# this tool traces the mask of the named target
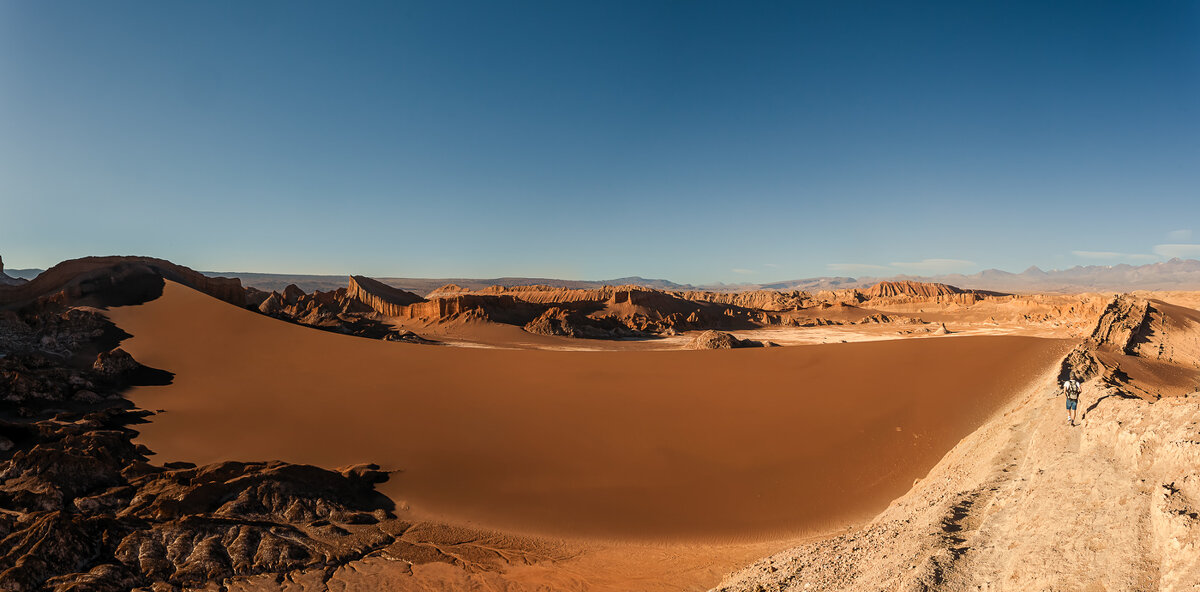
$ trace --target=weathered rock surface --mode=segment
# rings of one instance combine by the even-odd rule
[[[883,281],[866,290],[864,294],[868,299],[901,297],[905,296],[927,298],[966,293],[965,291],[950,285],[934,283],[924,283],[908,281]]]
[[[740,339],[728,333],[720,331],[710,330],[704,332],[699,335],[690,343],[690,349],[726,349],[756,347],[762,347],[767,344],[763,342],[746,339]]]
[[[351,287],[325,292],[305,293],[294,285],[287,286],[283,293],[248,290],[247,302],[259,301],[257,305],[250,307],[261,313],[283,320],[319,329],[376,339],[385,339],[418,343],[435,343],[418,337],[406,338],[380,319],[380,315],[365,302],[355,296],[357,283],[351,278]],[[357,293],[362,295],[362,290],[358,288]]]
[[[142,366],[132,358],[133,357],[124,350],[118,347],[106,352],[101,352],[97,357],[93,365],[93,369],[100,374],[112,378],[118,377],[121,375],[138,370]]]
[[[364,303],[376,312],[388,316],[404,316],[402,308],[426,300],[416,294],[395,288],[373,279],[363,276],[350,276],[347,295]]]
[[[578,338],[601,339],[608,339],[638,335],[638,333],[631,330],[621,324],[610,321],[593,319],[577,311],[555,307],[550,307],[537,318],[525,325],[524,329],[531,333],[546,335],[557,335]]]

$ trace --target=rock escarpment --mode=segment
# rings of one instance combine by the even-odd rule
[[[1156,300],[1148,300],[1127,295],[1120,295],[1113,298],[1104,309],[1091,334],[1064,359],[1060,372],[1060,379],[1071,377],[1082,380],[1097,377],[1106,385],[1150,399],[1185,391],[1200,378],[1200,312]]]
[[[1135,354],[1135,340],[1145,335],[1150,321],[1150,303],[1145,300],[1122,295],[1113,299],[1103,311],[1095,328],[1088,339],[1095,346],[1108,348],[1124,354]]]
[[[522,327],[529,333],[545,335],[554,335],[578,338],[601,339],[607,339],[636,336],[636,333],[621,325],[614,323],[605,324],[582,314],[578,311],[556,307],[550,307],[538,317]]]
[[[362,302],[375,311],[386,316],[403,316],[401,307],[405,307],[426,300],[417,294],[394,288],[376,280],[362,276],[350,276],[347,296]]]

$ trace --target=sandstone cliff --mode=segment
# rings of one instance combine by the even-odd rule
[[[404,316],[401,312],[402,308],[412,304],[425,301],[421,297],[415,294],[389,286],[378,281],[364,276],[350,276],[347,292],[348,296],[364,303],[377,312],[387,316]]]
[[[888,298],[902,296],[928,298],[932,298],[940,296],[965,293],[965,291],[950,285],[934,283],[923,283],[908,281],[882,281],[866,290],[863,294],[868,298]]]

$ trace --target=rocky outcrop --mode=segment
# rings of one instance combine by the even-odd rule
[[[725,349],[759,347],[773,347],[777,345],[770,342],[762,342],[754,340],[744,339],[740,339],[726,332],[720,331],[711,330],[703,332],[694,339],[689,346],[690,349],[695,349],[699,350],[708,349]]]
[[[284,304],[291,306],[295,306],[300,298],[305,295],[304,291],[294,284],[290,284],[282,291],[282,300]]]
[[[364,303],[376,312],[386,316],[407,316],[405,307],[426,300],[416,294],[395,288],[373,279],[363,276],[351,276],[349,280],[348,296]]]
[[[933,298],[941,296],[965,293],[965,291],[950,285],[937,283],[926,283],[907,281],[884,281],[876,284],[865,291],[864,295],[869,299],[882,298],[905,297]]]
[[[0,464],[0,506],[12,520],[0,532],[0,580],[8,590],[38,590],[49,579],[60,589],[122,590],[159,582],[177,586],[197,586],[234,576],[342,564],[391,543],[406,526],[391,519],[391,501],[373,490],[373,484],[387,477],[375,467],[358,467],[337,472],[309,466],[280,463],[220,463],[203,467],[154,467],[131,441],[133,432],[123,426],[137,417],[125,411],[110,410],[86,414],[71,422],[40,421],[31,425],[0,423],[0,431],[14,435],[20,448]]]
[[[753,291],[733,292],[687,291],[677,293],[680,298],[695,302],[708,302],[755,310],[775,312],[797,310],[813,305],[812,296],[802,291],[789,291],[755,290]]]
[[[1118,295],[1108,302],[1090,335],[1071,351],[1061,365],[1059,379],[1066,380],[1069,376],[1080,380],[1098,377],[1105,386],[1138,396],[1155,399],[1163,395],[1172,396],[1194,390],[1195,383],[1194,374],[1200,367],[1200,312],[1156,300],[1147,300],[1128,295]]]
[[[533,334],[564,336],[576,338],[599,339],[608,339],[635,336],[635,332],[622,325],[611,322],[605,323],[584,315],[576,311],[555,307],[551,307],[538,317],[524,326],[524,330]]]
[[[1107,377],[1109,381],[1113,381],[1113,368],[1096,357],[1100,351],[1120,355],[1137,355],[1139,344],[1151,342],[1153,335],[1151,325],[1153,309],[1149,301],[1126,295],[1118,295],[1109,302],[1100,315],[1090,335],[1070,352],[1063,362],[1060,371],[1060,380],[1071,378],[1085,380],[1097,376]]]
[[[254,300],[261,300],[254,308],[259,312],[279,319],[319,329],[375,339],[391,338],[395,340],[424,343],[428,340],[396,339],[394,328],[377,318],[378,314],[362,301],[351,296],[349,288],[342,288],[326,292],[305,293],[293,285],[289,285],[282,293],[273,291],[268,293],[255,290]]]
[[[284,310],[284,305],[282,297],[279,293],[272,292],[257,306],[258,310],[264,314],[269,315],[276,315],[282,313]]]
[[[693,340],[690,345],[690,349],[730,349],[741,346],[741,340],[728,333],[720,331],[709,330],[702,333]]]
[[[437,341],[426,339],[411,331],[391,331],[384,336],[382,340],[427,345],[439,344]]]
[[[893,315],[889,315],[881,313],[876,313],[865,316],[856,324],[885,324],[914,325],[925,324],[924,320],[905,316]]]
[[[93,369],[101,375],[111,378],[115,378],[128,373],[136,371],[141,368],[140,364],[136,362],[130,354],[124,350],[118,347],[108,351],[99,353],[93,365]]]
[[[1113,299],[1102,313],[1098,322],[1089,339],[1096,346],[1107,347],[1125,354],[1134,353],[1135,340],[1144,334],[1150,319],[1150,305],[1148,301],[1123,295]]]
[[[245,305],[245,293],[238,279],[211,278],[190,269],[164,260],[146,257],[115,257],[90,257],[65,261],[41,273],[33,280],[16,285],[0,285],[0,308],[11,308],[31,305],[37,302],[52,302],[63,305],[99,305],[103,306],[140,303],[156,298],[161,294],[164,279],[176,282],[238,306]]]

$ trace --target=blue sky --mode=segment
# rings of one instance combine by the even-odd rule
[[[1200,7],[1195,2],[769,2],[476,2],[374,3],[232,2],[2,2],[0,6],[0,253],[9,267],[44,267],[66,258],[97,254],[147,254],[200,269],[447,277],[542,276],[593,279],[638,275],[688,282],[761,282],[824,275],[881,275],[1145,262],[1200,255]]]

